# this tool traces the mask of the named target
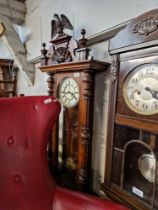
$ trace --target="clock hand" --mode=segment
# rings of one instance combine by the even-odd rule
[[[158,100],[158,91],[152,90],[148,87],[146,87],[145,90],[151,93],[152,97]]]
[[[76,98],[75,93],[68,91],[67,90],[66,94],[70,94],[73,98]]]
[[[76,95],[75,94],[75,93],[69,91],[65,92],[69,94],[75,99],[77,99]]]
[[[66,94],[69,94],[73,96],[74,94],[72,92],[68,91],[67,90]]]

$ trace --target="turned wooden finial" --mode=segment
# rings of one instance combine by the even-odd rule
[[[83,40],[85,38],[86,30],[85,29],[81,29],[81,35],[83,36]]]
[[[46,45],[47,44],[43,43],[42,44],[43,49],[41,49],[41,65],[47,65],[47,61],[48,59],[47,54],[48,50],[46,49]]]
[[[85,38],[86,30],[85,29],[81,29],[81,33],[82,37],[79,41],[79,48],[86,48],[87,39]]]
[[[46,44],[46,43],[42,43],[42,46],[45,50]]]
[[[48,51],[46,48],[46,43],[42,43],[43,50],[42,48],[41,50],[41,54],[42,54],[45,59]]]
[[[81,31],[82,38],[78,41],[78,46],[79,46],[75,51],[76,58],[77,56],[79,60],[85,60],[90,58],[89,55],[90,50],[91,49],[87,48],[87,39],[85,37],[86,31],[87,30],[83,29]]]

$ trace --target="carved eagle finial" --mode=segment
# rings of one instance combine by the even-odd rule
[[[73,26],[72,25],[68,19],[63,13],[62,15],[61,13],[60,18],[58,14],[54,14],[55,21],[54,18],[51,22],[51,36],[52,40],[57,34],[57,37],[60,37],[65,35],[65,33],[63,32],[65,28],[72,30],[73,30]]]

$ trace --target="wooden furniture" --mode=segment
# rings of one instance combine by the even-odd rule
[[[158,72],[158,28],[157,26],[158,10],[153,10],[133,20],[120,32],[116,36],[110,40],[110,44],[109,51],[112,56],[111,73],[110,96],[108,129],[106,157],[105,180],[103,187],[107,194],[113,198],[117,199],[129,205],[132,209],[145,210],[158,209],[158,155]]]
[[[16,73],[13,69],[13,60],[5,59],[0,59],[0,97],[11,97],[16,95],[16,83],[17,85]]]

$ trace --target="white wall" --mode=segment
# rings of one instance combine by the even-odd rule
[[[16,56],[15,53],[8,43],[7,38],[6,40],[5,36],[1,36],[3,37],[0,40],[0,58],[9,59],[13,59],[14,61],[14,66],[15,64],[18,68],[17,83],[17,95],[23,94],[26,95],[47,95],[47,78],[48,78],[46,74],[41,72],[38,67],[39,67],[39,64],[36,64],[35,67],[35,80],[33,85],[30,80],[26,74],[23,70],[22,66]]]
[[[48,95],[47,89],[48,90],[47,80],[48,76],[44,73],[42,73],[38,67],[39,67],[39,64],[38,64],[36,65],[35,66],[35,79],[34,84],[31,83],[27,76],[25,72],[21,70],[19,70],[18,75],[17,91],[18,95],[23,94],[26,96],[29,95]]]
[[[2,39],[0,39],[0,58],[9,59],[13,58],[12,57],[12,56],[9,50],[8,50],[6,45]]]
[[[74,26],[74,30],[73,34],[77,40],[80,36],[80,30],[84,27],[87,31],[87,36],[89,36],[129,20],[147,11],[158,7],[158,0],[118,0],[120,1],[112,0],[51,0],[27,0],[27,10],[26,25],[29,29],[32,34],[31,40],[27,42],[28,50],[30,54],[28,57],[30,60],[34,58],[39,56],[42,41],[43,42],[49,43],[50,37],[51,25],[51,21],[53,18],[53,14],[56,13],[60,14],[63,13],[67,16]]]
[[[28,59],[32,60],[40,55],[41,43],[45,42],[49,45],[51,30],[51,22],[54,13],[65,14],[69,19],[74,27],[72,34],[76,39],[80,39],[80,30],[84,27],[87,31],[87,37],[129,20],[145,12],[158,7],[158,0],[118,0],[120,1],[112,0],[63,0],[27,0],[27,13],[25,25],[28,31],[27,38],[30,40],[26,43],[28,51]],[[93,136],[93,150],[92,159],[94,174],[94,188],[97,192],[102,181],[103,183],[105,157],[106,137],[108,98],[109,77],[108,73],[102,73],[96,77],[94,115],[96,120],[95,120]],[[35,85],[27,88],[20,91],[27,94],[46,94],[47,87],[46,80],[46,75],[42,73],[37,68],[36,75]],[[97,59],[107,61],[111,60],[107,51],[108,47],[107,41],[91,46],[93,56]],[[25,82],[22,74],[19,83]]]

